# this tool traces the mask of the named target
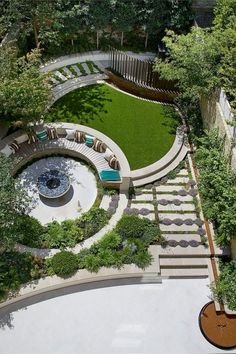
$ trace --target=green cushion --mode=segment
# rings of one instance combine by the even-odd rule
[[[94,138],[86,137],[85,138],[85,142],[91,144],[93,144],[94,140]]]
[[[48,134],[46,130],[43,131],[37,132],[36,133],[36,134],[40,141],[41,139],[41,141],[44,140],[48,139]]]
[[[103,181],[120,181],[121,179],[119,172],[114,170],[101,170],[103,171],[99,172],[100,179]]]

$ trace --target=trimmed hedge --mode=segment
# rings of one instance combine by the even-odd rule
[[[51,262],[51,266],[56,275],[63,277],[71,276],[72,275],[76,272],[78,268],[78,264],[76,255],[71,252],[63,251],[58,253],[57,253],[52,257]]]

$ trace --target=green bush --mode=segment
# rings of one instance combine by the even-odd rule
[[[63,251],[58,253],[57,253],[52,257],[51,262],[51,266],[53,270],[58,276],[65,277],[73,275],[77,270],[78,268],[78,263],[76,255],[71,252]]]
[[[146,218],[141,219],[137,216],[131,215],[126,215],[121,218],[117,224],[116,229],[119,235],[120,234],[123,239],[128,238],[138,238],[142,237],[145,229],[146,228],[150,225],[151,221]]]
[[[46,228],[36,219],[27,215],[20,215],[16,220],[14,232],[17,233],[19,242],[30,247],[41,247],[42,238],[44,233],[46,232]]]
[[[6,296],[9,291],[17,291],[21,285],[26,283],[32,280],[32,279],[36,279],[45,273],[43,259],[39,257],[34,257],[29,253],[19,253],[15,251],[8,251],[0,254],[0,298]]]
[[[120,220],[117,225],[116,230],[119,235],[124,239],[130,238],[134,239],[136,238],[140,238],[147,247],[150,244],[154,241],[163,242],[163,238],[160,231],[159,227],[153,222],[146,218],[141,218],[137,216],[131,215],[124,215]]]
[[[236,188],[235,183],[236,177],[235,173],[229,169],[227,158],[224,155],[224,142],[222,138],[218,137],[218,132],[213,130],[198,140],[200,145],[195,154],[198,167],[200,171],[200,179],[199,188],[202,198],[203,210],[205,214],[213,223],[215,230],[217,245],[225,245],[229,243],[231,238],[235,237],[236,223]]]
[[[91,208],[88,212],[84,213],[76,222],[78,227],[82,229],[83,234],[84,238],[87,238],[93,235],[97,232],[104,226],[105,226],[109,219],[108,213],[103,209],[101,208]]]
[[[76,221],[72,220],[66,220],[60,223],[56,221],[52,221],[54,222],[48,224],[47,231],[43,236],[43,243],[44,247],[53,248],[58,248],[73,247],[79,242],[83,240],[83,237],[82,230],[77,226]]]
[[[212,294],[213,292],[213,297],[219,301],[221,303],[227,304],[230,310],[236,310],[236,260],[232,260],[232,261],[220,264],[220,272],[218,280],[216,284],[217,285],[213,284],[211,286]]]

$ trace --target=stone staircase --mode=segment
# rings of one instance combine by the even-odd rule
[[[185,278],[189,277],[193,278],[207,277],[209,276],[208,265],[208,258],[200,257],[196,257],[180,256],[182,257],[174,256],[166,256],[160,255],[159,259],[160,265],[160,273],[161,277],[166,278]]]

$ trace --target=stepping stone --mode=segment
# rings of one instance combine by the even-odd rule
[[[69,79],[73,79],[75,77],[70,70],[66,67],[65,67],[62,69],[65,74]]]
[[[84,70],[85,70],[86,74],[90,75],[91,73],[91,72],[87,64],[88,63],[83,62],[85,63],[80,63]]]
[[[54,74],[55,75],[59,77],[62,81],[67,81],[67,77],[63,75],[60,71],[55,71]]]
[[[137,195],[135,198],[135,200],[140,201],[152,201],[153,199],[153,195],[151,194],[140,194],[142,195]]]
[[[51,77],[50,80],[53,84],[57,85],[60,84],[60,81],[57,80],[53,77]]]
[[[169,179],[167,182],[167,184],[172,183],[188,183],[189,179],[186,177],[177,177],[173,179]]]
[[[158,206],[158,210],[165,211],[168,213],[168,209],[170,211],[186,211],[190,211],[194,212],[195,211],[195,207],[194,204],[191,204],[183,203],[179,206],[178,206],[174,204],[169,204],[168,202],[168,205],[163,205],[159,204]],[[185,213],[186,218],[188,218],[189,214]]]
[[[181,169],[178,174],[183,175],[184,175],[188,176],[188,173],[187,169]]]
[[[172,194],[157,194],[156,196],[157,200],[164,199],[168,200],[169,201],[173,202],[174,199],[176,199],[176,196]],[[186,202],[187,201],[191,201],[191,202],[193,201],[193,197],[188,195],[184,196],[181,196],[181,199],[179,196],[178,199],[180,199],[182,203]]]
[[[183,190],[183,186],[175,185],[163,185],[156,187],[157,194],[159,192],[167,192],[165,193],[172,192],[177,191],[177,192],[181,190],[182,188]]]
[[[164,213],[159,213],[159,216],[160,220],[166,218],[173,220],[176,219],[181,219],[184,224],[186,220],[189,219],[192,221],[192,226],[194,223],[195,218],[196,220],[196,213],[189,213],[185,214],[177,213],[168,213],[168,211]]]
[[[163,231],[167,233],[171,231],[174,232],[197,232],[198,228],[196,225],[184,225],[184,224],[180,226],[173,224],[170,225],[160,224],[160,228],[162,232]]]
[[[82,74],[80,70],[77,65],[72,65],[73,70],[77,73],[77,76],[82,76]]]

